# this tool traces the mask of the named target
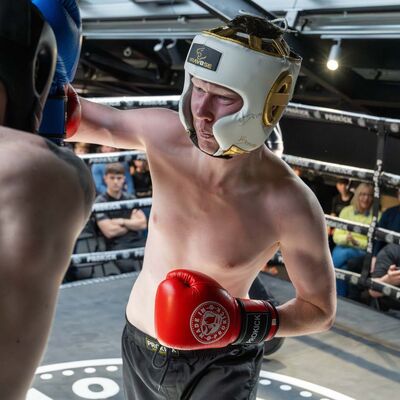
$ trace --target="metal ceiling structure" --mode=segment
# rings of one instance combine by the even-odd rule
[[[240,10],[270,17],[286,17],[289,24],[297,33],[287,35],[288,42],[304,59],[295,94],[294,101],[306,104],[337,108],[397,118],[400,112],[400,1],[373,0],[278,0],[209,0],[80,0],[80,6],[84,23],[84,42],[77,82],[82,93],[96,96],[128,94],[132,95],[179,94],[183,83],[183,62],[192,37],[201,30],[221,24],[221,20],[237,15]],[[340,40],[342,51],[340,68],[334,72],[327,70],[326,63],[331,46]]]

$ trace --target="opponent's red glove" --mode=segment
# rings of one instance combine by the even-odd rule
[[[66,129],[66,138],[72,137],[77,131],[79,127],[81,119],[81,106],[78,95],[72,86],[69,83],[65,88],[67,99],[67,106]]]
[[[230,344],[253,344],[272,339],[278,330],[279,323],[277,310],[270,302],[261,300],[237,299],[231,296],[218,282],[204,274],[198,272],[181,269],[169,272],[165,280],[161,282],[156,293],[155,306],[155,326],[157,338],[161,344],[174,348],[184,350],[192,350],[224,347]]]

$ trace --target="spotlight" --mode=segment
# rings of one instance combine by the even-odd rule
[[[334,44],[332,46],[329,55],[327,63],[327,68],[332,71],[334,71],[338,69],[339,65],[339,60],[341,48],[341,41],[339,40]]]

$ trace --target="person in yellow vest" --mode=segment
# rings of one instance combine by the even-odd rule
[[[347,269],[347,264],[349,259],[365,256],[367,245],[367,236],[357,233],[339,229],[335,229],[333,239],[335,246],[332,253],[332,257],[335,268],[343,269]],[[370,224],[372,220],[373,188],[372,184],[360,183],[356,189],[350,205],[343,208],[339,215],[340,218],[350,221],[366,224]],[[337,294],[346,298],[348,289],[347,283],[341,280],[337,280]]]

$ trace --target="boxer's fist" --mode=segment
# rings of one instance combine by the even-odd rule
[[[67,106],[67,110],[66,133],[66,137],[69,138],[73,136],[77,131],[79,127],[81,119],[81,105],[77,94],[74,89],[71,85],[66,85]]]
[[[193,271],[180,269],[172,271],[168,274],[165,280],[161,282],[156,293],[155,306],[155,326],[157,338],[162,344],[176,349],[189,350],[224,347],[230,344],[238,344],[242,343],[253,344],[272,339],[278,330],[278,315],[274,306],[269,302],[260,300],[236,299],[213,279],[204,274]]]

